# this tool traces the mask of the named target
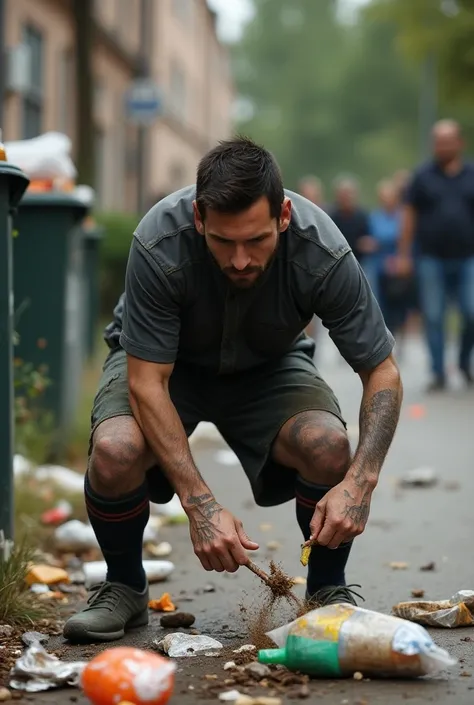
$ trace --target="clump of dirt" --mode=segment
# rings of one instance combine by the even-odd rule
[[[279,566],[272,560],[270,563],[270,571],[269,576],[270,580],[268,584],[272,594],[275,599],[282,597],[289,600],[298,600],[292,591],[294,584],[292,579],[284,573],[280,566]]]

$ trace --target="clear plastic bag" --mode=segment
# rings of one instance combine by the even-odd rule
[[[438,647],[424,628],[406,620],[346,604],[337,604],[317,609],[278,629],[271,631],[267,635],[279,649],[259,651],[259,661],[266,663],[280,663],[293,670],[297,670],[318,677],[343,677],[358,672],[371,677],[418,677],[434,673],[454,665],[456,661],[445,650]]]
[[[468,590],[460,590],[448,600],[434,601],[411,601],[399,603],[392,609],[392,613],[396,616],[422,625],[447,628],[453,628],[470,626],[474,625],[474,591]]]

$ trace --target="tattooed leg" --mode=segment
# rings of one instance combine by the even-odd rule
[[[341,421],[335,416],[329,412],[310,410],[298,414],[287,421],[280,431],[273,448],[273,457],[276,462],[287,467],[294,468],[303,479],[309,482],[327,486],[333,486],[337,484],[345,477],[350,461],[350,446],[347,434]]]

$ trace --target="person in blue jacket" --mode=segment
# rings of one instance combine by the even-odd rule
[[[398,276],[396,266],[396,259],[401,229],[401,211],[399,205],[398,189],[395,183],[389,180],[383,180],[378,185],[377,191],[379,206],[369,214],[369,236],[365,238],[364,249],[366,253],[362,261],[363,268],[384,315],[388,328],[396,335],[402,331],[408,315],[409,304],[408,289],[411,282]]]

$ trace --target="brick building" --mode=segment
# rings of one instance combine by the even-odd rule
[[[135,210],[137,206],[138,174],[138,130],[128,122],[124,107],[124,94],[139,69],[140,54],[147,56],[150,74],[162,91],[164,113],[146,132],[144,138],[146,158],[142,173],[142,180],[148,204],[158,193],[167,192],[193,182],[197,161],[208,148],[230,134],[233,91],[227,48],[218,41],[214,17],[205,0],[95,0],[92,57],[94,81],[94,114],[95,134],[91,136],[91,147],[96,153],[96,189],[100,206],[104,210]],[[7,53],[3,129],[4,141],[28,138],[49,130],[65,132],[75,144],[77,132],[76,115],[75,40],[71,0],[5,0],[5,45]]]

